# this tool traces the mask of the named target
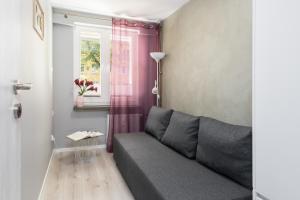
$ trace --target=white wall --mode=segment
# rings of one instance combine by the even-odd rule
[[[168,56],[163,59],[162,90],[162,105],[171,108],[196,115],[207,116],[215,118],[219,120],[241,125],[251,126],[252,122],[252,104],[251,99],[252,79],[251,75],[252,65],[252,13],[251,0],[192,0],[163,22],[163,50]]]
[[[299,187],[300,183],[300,130],[299,126],[300,118],[300,25],[299,21],[300,17],[300,1],[292,0],[254,0],[254,66],[253,75],[254,79],[253,83],[253,114],[254,146],[255,154],[254,161],[255,191],[271,200],[296,200],[300,199]]]
[[[23,115],[20,121],[22,133],[22,145],[21,149],[22,153],[22,200],[36,200],[40,191],[49,160],[52,149],[50,140],[52,121],[52,71],[50,67],[51,60],[49,57],[49,46],[52,39],[48,37],[52,26],[49,22],[49,18],[51,18],[51,12],[49,12],[49,5],[47,0],[39,0],[44,10],[46,18],[45,23],[45,33],[46,33],[44,41],[41,40],[34,30],[32,25],[33,11],[32,0],[21,0],[21,57],[16,59],[21,59],[20,79],[24,82],[32,82],[33,86],[32,90],[24,92],[20,95],[20,100],[23,105]]]
[[[73,70],[74,65],[73,52],[73,26],[54,24],[53,29],[53,51],[54,81],[54,113],[53,130],[56,140],[55,144],[56,148],[60,148],[69,147],[73,145],[69,139],[66,136],[78,130],[92,130],[99,131],[103,133],[107,133],[107,111],[82,111],[78,112],[73,110],[74,103],[73,96],[74,83]],[[105,136],[99,138],[98,144],[105,144]]]

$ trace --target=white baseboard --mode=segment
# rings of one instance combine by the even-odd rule
[[[51,156],[49,161],[47,169],[44,177],[42,185],[38,198],[38,200],[41,200],[41,196],[43,191],[46,179],[50,168],[50,164],[51,165],[54,153],[54,150],[52,150]]]
[[[55,153],[60,152],[64,152],[77,151],[88,150],[101,149],[105,149],[106,147],[105,143],[104,145],[100,145],[86,146],[71,147],[67,148],[56,148],[53,150]]]

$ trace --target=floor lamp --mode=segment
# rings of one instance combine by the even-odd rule
[[[166,54],[162,52],[151,52],[150,55],[156,62],[157,64],[157,76],[155,81],[155,85],[153,89],[152,88],[152,93],[156,95],[157,96],[157,100],[156,105],[159,106],[160,106],[160,80],[159,82],[160,78],[159,76],[160,74],[160,60],[164,58]]]

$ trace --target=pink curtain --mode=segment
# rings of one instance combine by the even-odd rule
[[[151,93],[156,77],[156,63],[150,56],[150,52],[156,51],[160,51],[160,36],[159,38],[160,28],[159,24],[128,21],[124,19],[113,19],[112,44],[111,82],[110,89],[111,93],[110,102],[110,108],[109,131],[107,141],[107,152],[113,152],[113,138],[114,134],[126,133],[143,131],[148,112],[155,103],[155,96]]]

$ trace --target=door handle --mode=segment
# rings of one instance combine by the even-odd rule
[[[19,81],[14,81],[13,88],[15,94],[18,94],[18,91],[21,90],[30,90],[32,88],[32,84],[30,83],[19,83]]]
[[[13,109],[12,108],[14,115],[15,119],[17,119],[21,118],[22,114],[22,107],[21,103],[16,103],[18,104],[14,104]]]

